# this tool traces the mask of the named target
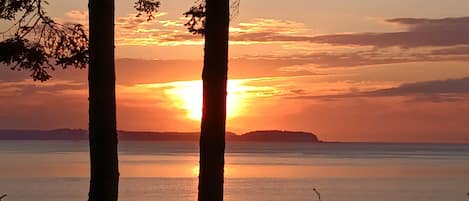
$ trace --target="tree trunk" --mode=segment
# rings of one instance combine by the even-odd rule
[[[89,138],[90,152],[91,174],[89,194],[89,201],[118,201],[118,186],[119,176],[118,167],[116,119],[115,83],[114,44],[114,0],[89,0],[89,48],[90,52],[89,73]]]
[[[226,115],[227,77],[228,65],[228,47],[229,15],[229,0],[206,0],[205,46],[204,65],[202,77],[203,79],[203,112],[201,125],[200,148],[200,157],[198,201],[223,201],[224,168],[225,135]]]

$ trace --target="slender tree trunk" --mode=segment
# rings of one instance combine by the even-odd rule
[[[200,148],[200,161],[198,201],[223,201],[224,168],[225,135],[226,115],[227,77],[228,65],[228,38],[229,22],[229,0],[206,0],[205,46],[204,66],[202,75],[203,81],[203,112],[201,125]]]
[[[89,197],[89,201],[118,201],[118,184],[119,176],[118,167],[117,144],[116,117],[115,84],[114,43],[114,0],[89,0],[89,48],[90,52],[89,73],[89,137],[90,151],[91,175]]]

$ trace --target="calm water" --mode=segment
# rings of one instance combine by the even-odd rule
[[[332,144],[315,144],[293,143],[284,144],[266,143],[234,143],[227,146],[225,201],[313,201],[317,199],[312,189],[317,188],[321,193],[323,201],[469,201],[469,145],[403,144],[360,144],[356,143]],[[87,201],[89,163],[87,142],[45,141],[0,141],[0,194],[8,193],[7,201]],[[120,200],[129,201],[147,201],[154,200],[177,201],[196,201],[198,148],[196,143],[140,142],[121,142],[120,147],[120,167],[121,175]]]

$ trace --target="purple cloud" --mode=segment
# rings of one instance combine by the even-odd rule
[[[237,41],[245,41],[268,42],[276,41],[291,42],[299,42],[299,41],[315,43],[324,43],[334,45],[351,45],[364,46],[385,47],[398,46],[407,48],[418,47],[440,46],[469,45],[469,17],[460,17],[458,18],[428,19],[414,18],[399,18],[386,20],[386,22],[402,25],[406,27],[405,31],[398,32],[376,33],[362,33],[340,34],[335,34],[315,36],[299,36],[279,34],[270,32],[264,32],[241,34],[232,36],[231,39]]]
[[[298,96],[293,98],[300,99],[316,99],[333,100],[347,98],[362,98],[385,97],[411,97],[410,101],[440,102],[445,102],[464,101],[469,95],[469,77],[464,78],[443,80],[426,81],[426,82],[409,83],[403,84],[397,87],[365,92],[358,92],[334,95],[314,96]]]

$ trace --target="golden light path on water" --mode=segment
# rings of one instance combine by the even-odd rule
[[[226,177],[230,177],[234,175],[233,174],[234,167],[229,165],[225,165],[224,170],[224,174]],[[194,165],[190,167],[190,171],[192,175],[188,175],[194,177],[200,176],[199,175],[199,165],[197,164],[195,165]]]

